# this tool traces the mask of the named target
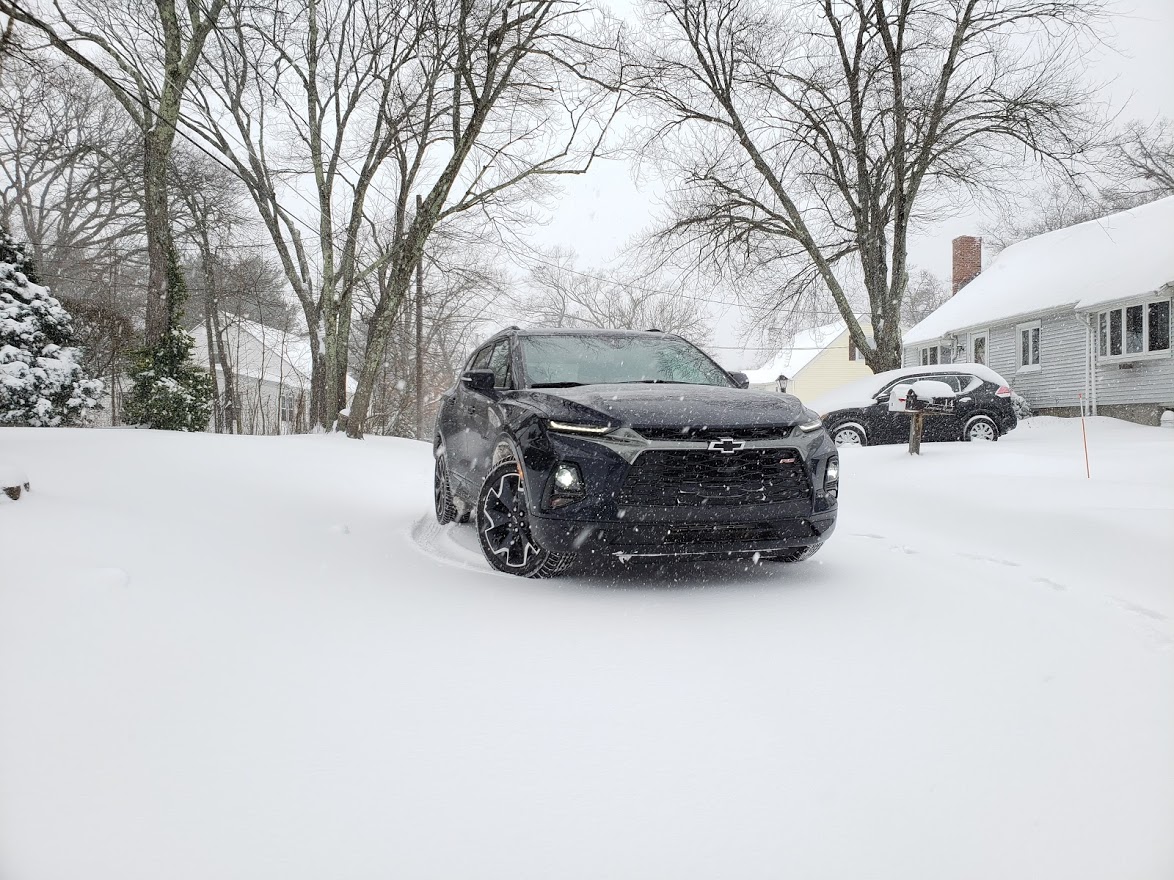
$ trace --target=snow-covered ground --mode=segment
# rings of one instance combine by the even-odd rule
[[[625,567],[538,583],[490,573],[467,525],[440,529],[431,521],[430,451],[420,443],[323,437],[243,438],[105,430],[0,430],[0,458],[27,471],[33,491],[17,504],[0,498],[0,878],[7,880],[207,880],[211,878],[846,878],[1170,880],[1174,861],[1174,432],[1094,419],[1088,424],[1092,479],[1085,478],[1079,421],[1032,419],[999,443],[927,445],[918,460],[898,446],[844,450],[840,528],[818,557],[792,567],[732,565]]]

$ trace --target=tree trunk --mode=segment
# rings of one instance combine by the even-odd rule
[[[144,218],[149,268],[148,277],[145,328],[145,341],[148,346],[156,344],[167,330],[167,266],[171,243],[171,237],[166,175],[171,138],[164,135],[165,125],[161,122],[144,133]]]
[[[212,387],[213,401],[214,433],[224,433],[224,416],[218,379],[217,378],[215,356],[215,338],[212,330],[210,300],[206,297],[204,321],[206,338],[208,349],[208,366]]]

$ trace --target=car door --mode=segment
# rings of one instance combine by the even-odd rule
[[[497,439],[501,423],[500,411],[497,406],[496,398],[466,388],[467,394],[466,414],[467,430],[465,435],[466,451],[468,458],[468,478],[477,488],[491,468],[494,444]],[[489,351],[485,365],[474,368],[491,370],[494,374],[494,389],[496,395],[512,388],[511,341],[507,338],[495,343]]]
[[[484,397],[471,389],[464,381],[458,378],[454,399],[451,427],[446,429],[445,438],[450,469],[453,475],[464,482],[473,482],[472,463],[474,443],[472,430],[480,410],[480,402]],[[494,346],[487,345],[473,355],[464,369],[469,370],[486,368]]]
[[[931,378],[946,383],[956,394],[953,413],[949,415],[932,415],[927,417],[924,432],[924,439],[928,441],[947,441],[960,439],[967,411],[973,408],[973,399],[961,393],[963,389],[970,387],[972,376],[960,374],[939,374]]]

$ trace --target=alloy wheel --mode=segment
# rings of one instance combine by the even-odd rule
[[[510,569],[524,569],[540,550],[531,537],[525,494],[520,478],[515,471],[502,475],[494,486],[485,494],[481,512],[480,526],[486,547]]]

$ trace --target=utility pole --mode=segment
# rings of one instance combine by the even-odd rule
[[[415,358],[415,409],[416,439],[420,440],[424,439],[423,370],[423,252],[418,259],[416,269],[415,322],[415,339],[416,343]],[[418,193],[416,202],[417,216],[422,210],[422,196]]]

